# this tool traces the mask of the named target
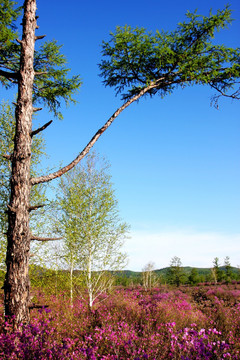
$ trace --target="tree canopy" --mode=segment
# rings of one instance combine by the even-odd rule
[[[236,99],[240,97],[239,89],[236,89],[236,81],[239,85],[240,62],[239,57],[239,49],[234,49],[213,43],[215,32],[225,28],[231,23],[231,11],[228,6],[224,9],[218,11],[215,15],[210,12],[210,16],[201,16],[195,13],[186,12],[187,21],[179,23],[175,31],[169,32],[162,32],[158,31],[154,34],[143,28],[133,28],[127,25],[123,27],[117,26],[116,32],[110,34],[110,41],[102,43],[102,49],[103,59],[99,65],[104,85],[115,88],[116,94],[121,94],[126,101],[150,85],[154,85],[144,95],[153,95],[157,93],[163,97],[172,92],[178,87],[197,84],[208,84],[221,95],[230,96]]]
[[[108,288],[110,283],[107,275],[109,271],[120,270],[126,265],[126,254],[123,253],[122,246],[128,230],[128,225],[120,220],[118,208],[118,203],[115,196],[111,181],[111,177],[108,171],[109,165],[94,152],[87,155],[85,164],[77,166],[60,179],[58,197],[58,203],[60,210],[60,216],[56,223],[56,225],[64,239],[64,252],[63,256],[70,269],[78,268],[82,271],[84,280],[89,296],[89,304],[91,308],[94,301],[104,291]]]
[[[62,117],[60,110],[60,100],[62,99],[68,104],[75,101],[73,96],[76,91],[81,85],[81,81],[79,75],[69,77],[69,71],[71,70],[66,67],[67,61],[66,57],[61,52],[61,46],[55,41],[46,41],[35,50],[34,65],[35,76],[33,90],[33,104],[42,104],[46,106],[53,112],[55,116]],[[0,81],[6,89],[18,84],[21,52],[21,42],[18,38],[18,34],[16,21],[21,14],[22,7],[16,7],[17,2],[6,0],[0,0]],[[40,39],[45,36],[40,36],[35,39]]]

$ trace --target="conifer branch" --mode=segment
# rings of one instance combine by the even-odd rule
[[[16,72],[10,72],[2,70],[0,70],[0,76],[2,76],[6,78],[11,81],[14,80],[18,80],[19,78],[19,74]]]

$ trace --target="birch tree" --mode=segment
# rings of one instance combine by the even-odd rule
[[[145,290],[151,290],[152,288],[153,287],[157,285],[157,280],[156,275],[154,272],[155,268],[155,264],[153,262],[149,262],[147,265],[146,264],[142,270],[142,276],[143,286]]]
[[[89,308],[92,308],[93,304],[97,299],[102,294],[110,288],[112,284],[112,277],[109,275],[111,271],[121,270],[126,264],[126,254],[123,253],[122,248],[123,242],[127,235],[128,227],[126,223],[121,222],[118,211],[117,203],[111,181],[111,177],[108,172],[108,166],[106,162],[102,160],[94,153],[87,155],[85,164],[76,166],[73,170],[61,178],[59,186],[61,193],[58,202],[62,214],[57,225],[62,228],[61,234],[64,238],[65,259],[69,266],[70,270],[70,282],[71,286],[70,291],[72,301],[73,277],[73,270],[77,268],[80,269],[83,275],[83,285],[87,288]]]
[[[4,87],[17,86],[18,94],[15,111],[16,124],[13,153],[5,156],[11,162],[11,193],[8,208],[8,228],[7,235],[8,243],[6,263],[7,271],[4,286],[6,316],[14,317],[14,326],[29,322],[29,311],[30,303],[29,290],[30,286],[28,271],[30,242],[41,238],[31,233],[29,225],[29,212],[37,208],[38,204],[30,204],[30,193],[33,186],[56,179],[71,169],[84,157],[99,138],[119,115],[123,111],[134,102],[145,96],[158,94],[162,97],[174,91],[175,87],[199,84],[208,85],[216,91],[215,101],[220,95],[239,100],[239,50],[220,45],[213,44],[214,32],[227,27],[232,21],[229,7],[208,16],[200,16],[195,13],[187,13],[187,21],[179,24],[175,31],[150,33],[143,28],[117,27],[115,33],[111,33],[109,41],[103,43],[103,59],[100,63],[100,69],[104,84],[115,88],[117,93],[121,94],[124,102],[95,134],[86,146],[72,162],[57,171],[46,175],[31,177],[30,170],[32,137],[50,125],[51,120],[36,130],[32,129],[32,112],[39,110],[38,103],[45,104],[56,116],[61,117],[59,107],[62,99],[68,103],[73,101],[73,95],[80,86],[81,82],[78,76],[69,78],[65,58],[60,53],[60,48],[56,42],[46,42],[35,52],[35,42],[45,36],[34,34],[37,28],[36,15],[36,0],[25,0],[23,8],[22,36],[20,41],[14,23],[21,13],[21,9],[16,9],[14,1],[0,0],[0,81]]]

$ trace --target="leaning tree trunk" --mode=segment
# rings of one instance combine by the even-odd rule
[[[7,271],[4,285],[5,301],[5,315],[8,319],[13,317],[13,323],[15,327],[19,327],[21,323],[25,323],[29,322],[29,313],[30,299],[29,295],[30,283],[28,270],[29,266],[30,235],[29,224],[29,202],[31,186],[30,179],[31,145],[32,115],[33,111],[32,100],[32,95],[34,75],[33,61],[34,59],[35,34],[36,22],[35,16],[36,8],[36,0],[26,0],[24,4],[23,33],[21,42],[21,49],[20,66],[18,82],[18,97],[16,107],[16,129],[14,143],[14,151],[11,158],[12,162],[11,190],[10,201],[8,208],[8,229],[7,236],[8,242],[6,262],[7,266]]]

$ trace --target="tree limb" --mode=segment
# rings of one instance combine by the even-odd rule
[[[36,309],[34,308],[38,309],[47,308],[50,306],[48,305],[46,305],[34,304],[30,304],[29,307],[29,309]]]
[[[45,124],[41,127],[31,132],[31,137],[32,137],[45,129],[52,123],[52,120],[51,120]]]
[[[86,146],[78,156],[70,163],[66,166],[55,172],[48,175],[35,178],[31,178],[31,184],[34,185],[50,181],[61,176],[70,170],[80,162],[90,150],[99,138],[108,128],[122,111],[128,107],[132,103],[136,101],[145,94],[149,91],[159,86],[164,77],[163,77],[151,82],[151,84],[145,87],[121,106],[121,107],[117,109],[114,113],[107,121],[95,134]]]
[[[8,204],[7,206],[10,211],[14,213],[16,213],[16,209],[15,209]]]
[[[35,76],[45,75],[49,73],[45,71],[43,72],[35,72]]]
[[[46,35],[43,35],[39,36],[35,36],[35,40],[39,40],[44,38],[45,36],[46,38]]]
[[[211,87],[220,93],[221,94],[215,97],[219,97],[222,96],[238,100],[240,100],[240,89],[237,90],[231,94],[228,94],[223,91],[213,84],[210,84]]]
[[[2,70],[0,70],[0,76],[2,76],[10,80],[18,80],[19,78],[19,74],[16,72],[9,72]]]
[[[46,238],[35,236],[31,234],[30,236],[30,240],[34,241],[32,240],[44,242],[49,241],[61,240],[62,238],[63,237],[57,238]]]
[[[40,205],[30,206],[29,208],[29,212],[33,211],[34,210],[38,210],[36,209],[41,208],[45,206],[44,204],[38,204]]]
[[[33,108],[33,112],[41,111],[43,109],[41,107],[35,108],[34,106]]]
[[[12,160],[12,153],[11,155],[7,154],[3,154],[5,155],[2,155],[2,157],[8,160]]]

